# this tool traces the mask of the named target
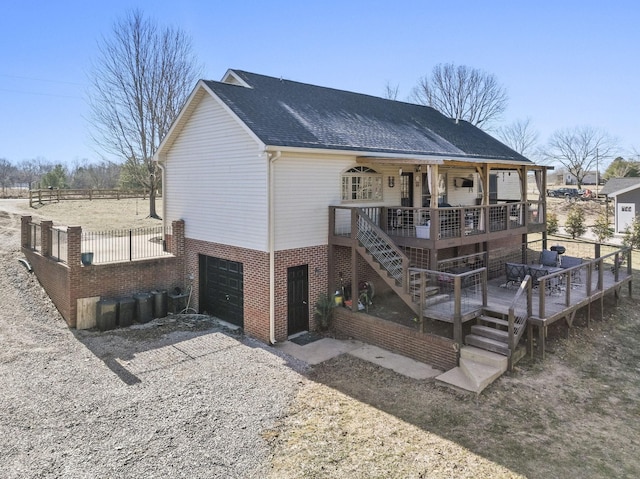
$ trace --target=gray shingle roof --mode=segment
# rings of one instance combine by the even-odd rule
[[[635,186],[640,186],[640,177],[626,177],[622,178],[610,178],[600,191],[600,194],[607,195],[613,195],[617,192]]]
[[[526,158],[466,121],[456,122],[429,107],[384,99],[367,95],[306,84],[237,70],[232,71],[252,88],[214,81],[205,81],[206,85],[267,145],[274,146],[354,150],[376,154],[430,155],[451,158],[486,159],[505,161],[530,162]]]

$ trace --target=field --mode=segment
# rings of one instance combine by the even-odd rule
[[[559,322],[549,329],[547,360],[522,360],[515,371],[502,377],[477,397],[463,394],[436,384],[433,380],[413,380],[348,355],[343,355],[314,367],[298,377],[299,387],[285,412],[273,426],[263,430],[261,436],[269,446],[270,478],[335,478],[429,478],[528,477],[533,478],[578,477],[583,478],[640,477],[640,311],[637,301],[625,295],[616,307],[612,299],[606,300],[604,318],[599,318],[599,308],[595,308],[596,320],[587,328],[584,314],[577,318],[571,331]],[[112,200],[46,206],[34,212],[59,224],[78,224],[93,230],[126,227],[156,221],[146,219],[144,207],[130,200],[116,202]],[[254,382],[243,387],[261,388],[266,386],[260,377],[248,376],[243,380]],[[563,211],[563,200],[549,201],[551,207]],[[184,439],[178,432],[174,440],[178,443]],[[211,434],[225,434],[220,430],[212,430]]]

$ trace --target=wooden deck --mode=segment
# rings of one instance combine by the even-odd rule
[[[615,270],[611,263],[614,255],[608,257],[586,262],[579,266],[548,275],[540,279],[540,284],[534,287],[529,286],[530,290],[526,296],[526,306],[529,313],[527,321],[528,329],[529,351],[533,355],[533,328],[537,328],[537,346],[538,354],[544,357],[546,328],[557,321],[564,319],[570,327],[577,311],[586,306],[599,302],[602,310],[604,297],[609,294],[619,295],[622,287],[627,284],[631,295],[632,269],[626,265]],[[474,320],[483,313],[490,312],[507,317],[521,284],[507,284],[505,276],[485,281],[486,285],[478,281],[460,290],[458,311],[461,323]],[[447,300],[428,305],[424,311],[424,316],[456,324],[456,295],[450,294]],[[483,299],[483,290],[486,286],[486,303]],[[591,308],[587,312],[588,321],[590,320]]]

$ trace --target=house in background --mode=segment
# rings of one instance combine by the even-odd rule
[[[610,178],[607,182],[601,189],[600,194],[605,196],[614,200],[614,231],[620,234],[624,233],[627,227],[631,226],[636,216],[640,211],[640,177],[626,177],[624,178]]]
[[[230,69],[219,82],[200,80],[155,156],[163,171],[164,221],[185,220],[186,277],[193,275],[195,308],[242,326],[247,334],[267,342],[283,341],[296,332],[314,329],[314,305],[321,293],[332,293],[345,282],[358,286],[363,279],[375,284],[376,290],[398,295],[421,316],[425,302],[417,306],[415,284],[408,277],[409,268],[443,269],[448,260],[455,267],[486,266],[492,275],[504,272],[504,259],[492,255],[509,248],[519,251],[530,233],[545,233],[545,205],[546,171],[469,123],[447,118],[432,108]],[[533,196],[526,189],[531,184],[538,188]]]

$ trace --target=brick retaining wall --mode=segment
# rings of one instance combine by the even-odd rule
[[[83,266],[80,260],[80,245],[82,233],[80,227],[69,227],[67,231],[68,255],[66,263],[59,262],[44,253],[51,251],[50,222],[43,222],[41,227],[43,244],[42,253],[29,249],[31,231],[29,227],[32,218],[25,215],[22,219],[21,241],[23,253],[31,265],[39,281],[69,326],[74,328],[77,323],[77,300],[81,298],[96,297],[115,299],[132,296],[137,293],[159,290],[171,291],[176,287],[185,288],[184,265],[184,223],[180,221],[172,222],[173,235],[170,253],[175,255],[137,261]]]
[[[353,338],[434,366],[445,371],[458,365],[458,346],[453,340],[430,334],[421,333],[415,329],[375,317],[361,312],[355,313],[346,308],[336,308],[333,312],[333,324],[338,332]]]

